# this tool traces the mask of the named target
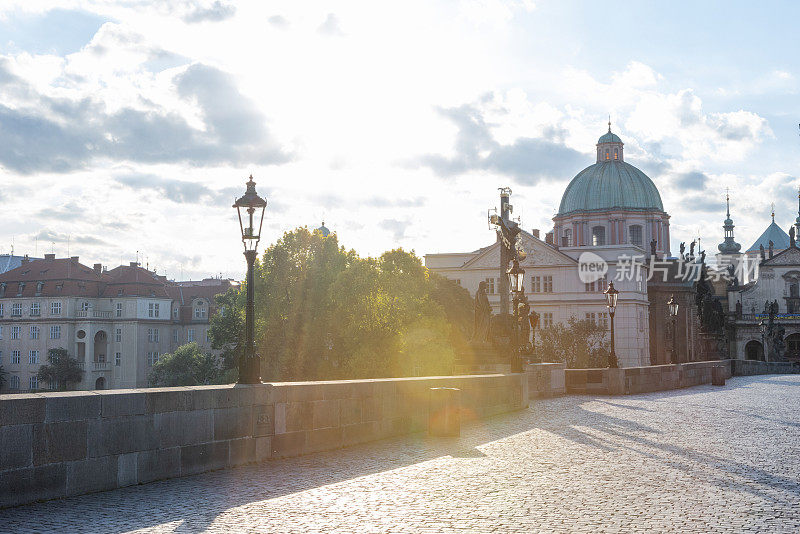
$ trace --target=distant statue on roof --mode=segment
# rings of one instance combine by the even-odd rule
[[[690,249],[689,256],[690,258],[694,258],[694,250],[696,245],[696,241],[694,240],[693,240],[690,245]]]
[[[735,309],[737,318],[738,317],[742,317],[741,316],[743,312],[743,306],[741,300],[737,301]]]
[[[791,226],[789,231],[790,243],[790,248],[794,248],[796,246],[795,242],[795,238],[796,234],[795,233],[795,229],[794,225],[792,226]]]
[[[701,264],[705,264],[706,252],[705,250],[704,250],[700,252],[700,262]]]
[[[760,254],[760,258],[762,262],[765,261],[765,249],[762,243],[759,246]]]
[[[769,247],[768,252],[770,260],[772,257],[773,259],[774,249],[774,244],[772,240],[770,240],[769,243]]]
[[[654,238],[650,242],[650,252],[651,256],[656,256],[656,252],[657,242]]]
[[[681,242],[680,245],[679,250],[680,248],[680,256],[683,260],[684,256],[685,250],[685,242]]]

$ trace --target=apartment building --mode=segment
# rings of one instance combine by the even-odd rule
[[[206,352],[212,352],[208,332],[211,317],[216,313],[214,298],[236,284],[230,280],[218,279],[174,282],[143,268],[137,262],[107,270],[100,264],[89,267],[80,263],[78,257],[57,259],[52,253],[39,260],[24,260],[20,266],[0,275],[0,362],[7,374],[3,392],[16,392],[51,388],[53,384],[39,384],[36,376],[41,365],[47,363],[48,350],[63,347],[86,371],[77,389],[133,388],[147,386],[147,376],[152,366],[162,355],[172,352],[180,345],[194,341]]]

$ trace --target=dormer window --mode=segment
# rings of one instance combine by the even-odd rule
[[[44,284],[45,283],[40,281],[38,282],[37,283],[36,296],[40,296],[42,292]]]
[[[18,292],[17,297],[22,296],[25,286],[26,285],[25,282],[20,282],[18,288]]]
[[[0,297],[4,297],[7,285],[5,282],[1,282],[3,283],[0,283]]]

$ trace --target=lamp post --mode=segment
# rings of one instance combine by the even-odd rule
[[[674,295],[671,295],[670,299],[667,303],[672,325],[672,343],[671,364],[678,364],[677,351],[677,338],[676,333],[677,329],[676,327],[678,310],[679,306],[678,302],[674,300]]]
[[[763,319],[759,323],[759,329],[761,334],[762,344],[762,354],[764,361],[768,361],[767,353],[766,341],[765,337],[767,326]]]
[[[253,384],[260,383],[260,357],[255,353],[254,330],[254,264],[257,254],[257,247],[259,243],[264,214],[268,202],[256,194],[255,183],[251,174],[248,181],[245,194],[234,203],[233,207],[237,209],[245,257],[247,262],[247,293],[244,355],[239,364],[239,384]]]
[[[607,289],[604,293],[606,297],[607,309],[608,307],[611,323],[610,321],[611,341],[611,350],[609,360],[609,367],[614,368],[619,368],[617,357],[615,351],[614,320],[619,291],[614,288],[613,281],[610,281]]]
[[[512,372],[522,372],[521,357],[520,320],[520,314],[521,296],[524,290],[524,269],[520,268],[518,259],[514,259],[511,267],[507,272],[510,287],[513,297],[514,319],[514,336],[515,340],[512,356]]]

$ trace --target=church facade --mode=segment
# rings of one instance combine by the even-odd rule
[[[662,258],[669,255],[669,216],[664,210],[658,189],[647,175],[624,160],[624,143],[609,131],[599,138],[596,148],[596,162],[576,175],[564,191],[552,229],[542,241],[537,231],[522,233],[522,243],[528,257],[520,264],[525,270],[525,294],[533,310],[540,315],[540,329],[569,319],[590,320],[606,327],[610,326],[604,293],[610,280],[620,292],[615,319],[615,349],[621,367],[650,365],[649,312],[646,259],[652,255]],[[425,255],[425,263],[428,268],[458,282],[474,296],[481,281],[486,281],[489,299],[496,313],[500,311],[500,242],[472,252]],[[579,272],[588,252],[608,266],[605,275],[587,283]]]

